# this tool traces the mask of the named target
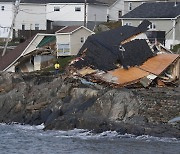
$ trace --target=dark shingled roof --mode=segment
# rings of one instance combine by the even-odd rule
[[[127,26],[127,25],[111,30],[90,36],[88,38],[80,50],[79,55],[78,53],[77,57],[83,57],[83,60],[80,60],[73,64],[77,68],[82,68],[86,66],[89,66],[95,69],[106,70],[104,71],[111,70],[117,68],[116,64],[119,64],[126,68],[129,66],[141,65],[146,60],[154,55],[147,43],[146,40],[134,40],[127,43],[121,45],[121,42],[133,36],[146,31],[150,23],[149,21],[145,20],[137,27]]]
[[[21,3],[35,3],[39,4],[54,3],[83,3],[86,1],[82,0],[21,0]],[[87,0],[87,3],[98,4],[103,4],[105,3],[94,0]],[[0,0],[0,2],[14,2],[17,0]]]
[[[13,50],[7,53],[3,56],[0,56],[0,71],[3,71],[5,69],[11,64],[16,61],[16,60],[23,52],[29,44],[33,39],[35,37],[33,37],[24,42],[20,44]]]
[[[126,14],[121,18],[174,18],[180,15],[180,3],[179,1],[175,7],[175,2],[156,2],[152,3],[144,3],[138,7]]]

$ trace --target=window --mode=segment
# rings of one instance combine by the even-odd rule
[[[5,10],[5,6],[1,6],[1,10],[4,11]]]
[[[35,24],[35,30],[39,30],[39,24]]]
[[[58,44],[58,54],[57,52],[58,55],[57,56],[61,55],[64,54],[62,55],[69,54],[70,50],[70,45],[68,44]]]
[[[22,30],[25,30],[25,24],[22,24]]]
[[[75,11],[78,12],[82,11],[81,10],[81,7],[75,7]]]
[[[118,11],[118,18],[122,17],[122,11]]]
[[[147,27],[150,29],[156,29],[156,25],[153,23]]]
[[[85,38],[83,37],[81,37],[81,43],[84,43],[85,42]]]
[[[170,44],[170,49],[172,50],[174,46],[173,44]]]
[[[124,25],[132,26],[132,23],[130,22],[125,22]]]
[[[130,2],[128,8],[130,12],[132,9],[132,3]]]
[[[54,9],[54,11],[60,11],[60,7],[55,6]]]

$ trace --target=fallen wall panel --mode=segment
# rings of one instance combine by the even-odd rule
[[[135,67],[132,67],[127,70],[121,68],[115,69],[117,70],[109,71],[109,72],[112,76],[117,77],[117,84],[123,85],[127,85],[132,83],[136,83],[137,82],[142,78],[149,75],[150,73],[147,72]]]
[[[157,75],[157,76],[161,74],[164,70],[176,60],[179,56],[178,54],[158,54],[157,56],[150,58],[146,61],[143,65],[139,66],[139,68],[145,71],[151,72],[153,74]]]

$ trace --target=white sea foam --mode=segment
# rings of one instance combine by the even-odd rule
[[[38,125],[24,125],[15,123],[11,125],[15,126],[14,127],[19,129],[26,130],[41,130],[45,127],[44,124]]]
[[[51,136],[63,138],[79,138],[84,140],[93,139],[97,139],[95,140],[102,139],[114,139],[123,138],[121,139],[127,138],[149,142],[157,141],[162,142],[173,142],[180,143],[180,140],[175,138],[161,137],[157,137],[146,135],[137,136],[132,134],[123,134],[125,135],[120,134],[115,131],[107,131],[100,133],[94,133],[91,131],[83,129],[72,129],[74,130],[62,131],[58,131],[50,130],[37,133],[38,134],[42,136]],[[15,123],[10,126],[13,126],[15,129],[27,131],[41,130],[44,128],[44,124],[38,125],[39,126],[23,125]],[[7,124],[1,123],[0,124],[0,125],[4,126]]]
[[[92,133],[92,131],[85,130],[81,129],[73,129],[75,130],[64,131],[60,131],[56,132],[56,137],[73,138],[78,138],[86,140],[91,139],[107,139],[124,138],[129,138],[138,140],[142,140],[148,142],[154,141],[167,142],[175,142],[180,143],[180,140],[175,138],[159,137],[157,137],[146,135],[137,136],[132,134],[125,134],[123,135],[119,134],[115,131],[106,131],[98,134]]]

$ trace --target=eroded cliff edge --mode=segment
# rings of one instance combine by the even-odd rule
[[[44,123],[46,131],[48,129],[67,130],[77,128],[88,129],[98,133],[107,130],[115,130],[121,134],[128,133],[139,135],[143,135],[143,134],[155,136],[175,137],[180,139],[180,127],[179,123],[169,124],[168,121],[173,118],[179,116],[180,110],[180,87],[172,88],[160,88],[138,89],[128,89],[122,88],[116,89],[105,86],[88,83],[82,80],[68,77],[65,75],[59,75],[55,76],[50,74],[26,74],[4,73],[0,75],[0,122],[9,123],[16,122],[24,124],[37,125]]]

